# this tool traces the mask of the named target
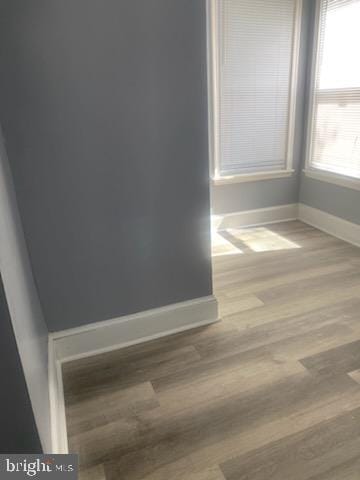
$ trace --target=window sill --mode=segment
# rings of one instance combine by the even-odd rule
[[[360,179],[349,177],[339,174],[324,171],[316,170],[306,169],[302,171],[307,177],[326,182],[349,188],[356,190],[360,190]]]
[[[214,186],[222,185],[238,183],[249,182],[253,182],[273,179],[289,177],[293,174],[295,170],[291,169],[286,170],[275,171],[265,172],[261,172],[245,174],[234,175],[230,176],[214,177],[212,178],[212,182]]]

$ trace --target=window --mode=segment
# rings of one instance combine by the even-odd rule
[[[234,178],[241,181],[241,177],[280,176],[291,173],[292,161],[294,117],[301,3],[299,0],[209,0],[211,56],[212,62],[211,88],[213,101],[211,114],[212,150],[213,171],[215,179]]]
[[[318,5],[318,27],[315,40],[315,51],[309,125],[307,169],[311,172],[327,172],[329,182],[330,177],[360,179],[360,66],[359,57],[360,35],[360,0],[319,0]]]

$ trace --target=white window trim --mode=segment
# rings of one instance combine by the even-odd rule
[[[247,174],[247,173],[229,176],[212,177],[212,182],[215,186],[235,183],[239,183],[257,181],[268,180],[273,179],[290,177],[294,173],[295,169],[285,169],[281,170],[277,170],[265,172],[256,172]]]
[[[334,184],[348,188],[360,190],[360,179],[325,170],[315,168],[311,166],[311,155],[313,144],[312,130],[313,124],[315,104],[315,98],[314,94],[315,86],[315,80],[317,76],[318,70],[317,60],[319,55],[320,43],[319,30],[320,32],[320,20],[321,0],[316,0],[316,6],[313,41],[311,71],[311,79],[309,91],[309,103],[307,123],[307,138],[306,145],[305,168],[302,170],[305,176],[321,181]]]
[[[216,132],[218,128],[219,116],[218,108],[219,100],[219,79],[220,73],[217,56],[218,40],[218,36],[216,4],[216,0],[207,0],[206,8],[207,12],[207,37],[208,81],[208,116],[209,138],[209,152],[211,177],[213,185],[220,185],[289,177],[294,173],[293,164],[294,140],[295,134],[296,112],[298,81],[298,73],[300,46],[302,10],[303,0],[295,0],[296,4],[296,8],[294,30],[294,40],[292,60],[290,90],[289,113],[286,166],[283,170],[273,171],[268,171],[240,174],[229,176],[220,176],[220,150]]]

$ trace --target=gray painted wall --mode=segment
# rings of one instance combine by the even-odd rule
[[[48,334],[35,286],[18,211],[12,180],[2,137],[0,131],[0,270],[4,286],[16,341],[22,364],[36,422],[43,448],[46,452],[51,452],[50,418],[48,388],[47,351],[47,342]],[[0,356],[4,355],[5,363],[8,367],[7,373],[8,381],[3,382],[2,386],[10,382],[9,388],[15,389],[15,384],[10,384],[13,373],[11,365],[18,369],[17,378],[13,380],[17,385],[21,385],[21,376],[14,348],[10,344],[6,352],[0,347]],[[10,330],[3,324],[1,332],[9,336],[9,342],[12,342]],[[20,389],[18,393],[19,397],[19,402],[24,401],[25,393]],[[0,430],[4,427],[0,420]],[[21,419],[22,412],[18,412]],[[0,411],[3,411],[1,404]],[[1,393],[0,397],[4,398]]]
[[[35,278],[48,327],[52,331],[103,320],[176,302],[209,295],[211,291],[206,75],[206,27],[205,0],[74,0],[67,2],[56,0],[2,0],[0,10],[0,112],[22,220]]]
[[[212,214],[219,215],[256,209],[272,207],[273,206],[291,204],[298,202],[298,183],[299,181],[298,172],[292,176],[288,178],[231,184],[211,187],[211,208]]]
[[[2,387],[0,398],[0,453],[40,453],[42,450],[29,397],[22,367],[15,339],[2,281],[0,275],[0,379]]]
[[[299,201],[304,204],[360,225],[360,191],[317,180],[307,177],[304,175],[301,182],[300,195]]]
[[[303,7],[299,68],[298,89],[297,94],[295,136],[294,155],[294,168],[297,172],[290,178],[216,186],[212,186],[211,191],[211,205],[213,214],[223,214],[281,205],[296,203],[298,202],[299,178],[302,162],[304,138],[304,111],[306,95],[305,87],[308,56],[308,48],[309,30],[313,14],[312,10],[313,0],[303,0]]]

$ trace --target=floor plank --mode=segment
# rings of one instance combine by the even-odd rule
[[[360,408],[348,414],[342,415],[334,419],[320,423],[306,430],[271,443],[247,454],[230,460],[221,465],[221,469],[225,476],[226,480],[268,480],[280,478],[295,480],[302,480],[309,479],[316,474],[322,474],[338,464],[339,460],[343,462],[353,459],[360,451]]]
[[[315,355],[304,358],[301,362],[309,371],[318,373],[323,376],[328,375],[334,375],[344,373],[349,373],[360,368],[360,340],[345,344]]]

